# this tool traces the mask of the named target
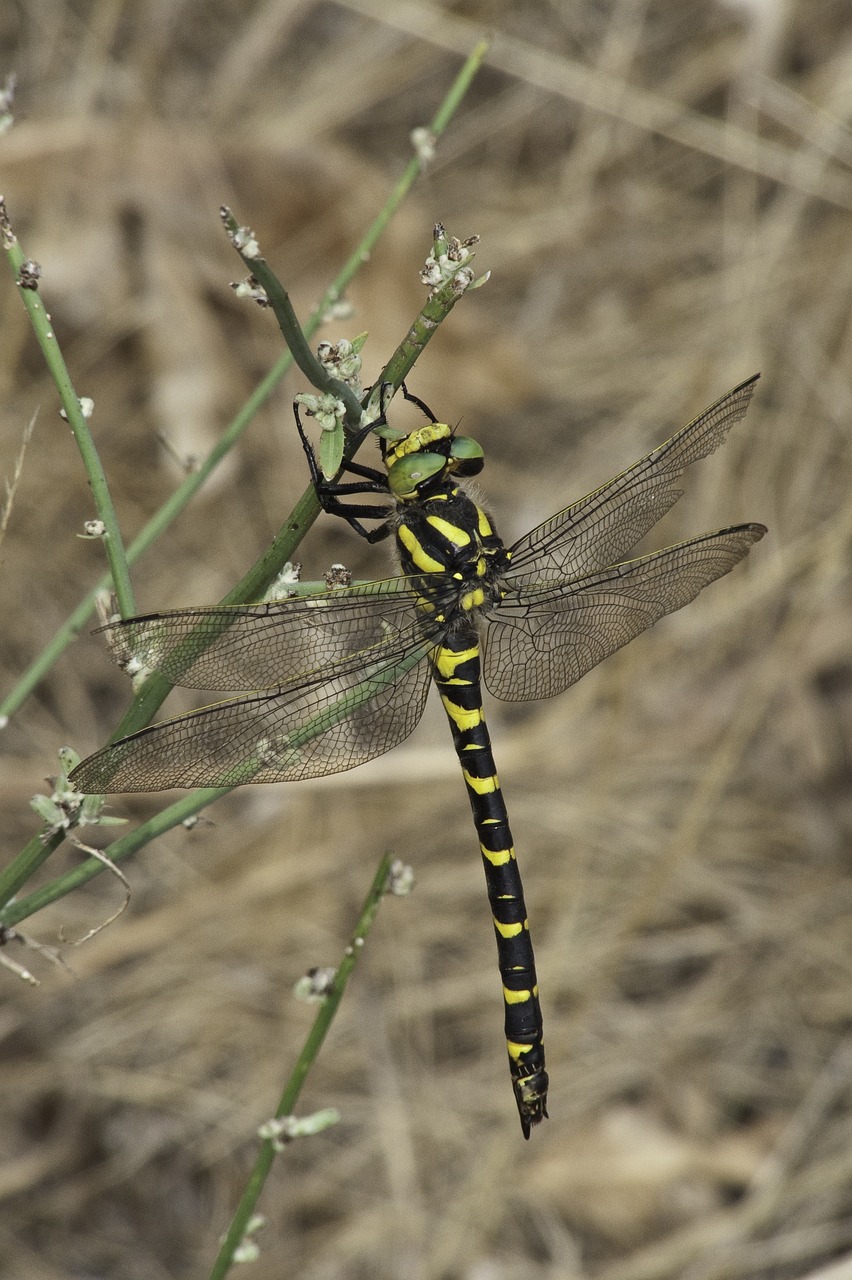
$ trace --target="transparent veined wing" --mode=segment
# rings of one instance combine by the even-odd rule
[[[352,657],[274,690],[232,699],[159,723],[108,746],[82,762],[71,775],[72,784],[84,793],[155,791],[175,787],[221,787],[256,782],[294,781],[345,771],[387,752],[409,735],[421,717],[430,682],[430,667],[424,660],[435,641],[431,637],[413,643],[408,636],[402,642],[388,643],[367,661],[355,662]]]
[[[162,612],[114,622],[101,629],[118,664],[131,671],[142,668],[163,673],[172,683],[185,687],[221,691],[269,689],[353,656],[357,664],[370,661],[370,651],[392,644],[415,643],[419,636],[434,629],[430,615],[417,607],[416,585],[401,577],[250,606],[214,606]]]
[[[573,579],[559,579],[509,588],[503,599],[483,612],[487,621],[483,669],[486,686],[493,695],[508,702],[555,696],[573,684],[596,665],[659,620],[693,600],[703,588],[729,572],[767,531],[761,524],[746,524],[703,535],[651,554]]]
[[[675,503],[682,492],[676,483],[687,465],[709,455],[722,443],[731,427],[744,416],[759,376],[754,376],[731,390],[662,445],[599,488],[557,514],[518,540],[511,549],[511,564],[505,576],[511,583],[532,582],[558,577],[573,578],[609,566],[623,558]]]

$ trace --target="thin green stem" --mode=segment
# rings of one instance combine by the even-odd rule
[[[279,1119],[290,1115],[336,1014],[358,956],[369,933],[386,890],[391,866],[391,857],[387,854],[381,861],[362,908],[355,930],[347,947],[328,994],[324,997],[316,1018],[281,1096],[274,1118]],[[232,1266],[234,1254],[242,1241],[277,1153],[272,1139],[265,1139],[220,1250],[210,1271],[210,1280],[222,1280]]]
[[[0,879],[0,901],[6,904],[0,912],[0,924],[13,925],[61,898],[105,870],[104,864],[93,858],[87,859],[71,871],[61,876],[24,898],[9,903],[6,885],[16,883],[13,873],[31,848],[42,843],[36,836],[5,871]],[[154,839],[193,817],[214,801],[228,793],[229,788],[207,788],[193,791],[129,833],[108,846],[108,858],[117,864]],[[61,840],[63,833],[56,833],[48,843]],[[19,883],[12,888],[13,894],[22,882],[18,876]],[[37,864],[30,861],[30,873]],[[56,844],[46,850],[52,852]]]
[[[430,124],[427,131],[436,142],[440,138],[451,121],[480,67],[490,44],[484,40],[477,44],[469,55]],[[423,153],[416,151],[394,188],[388,200],[364,239],[348,262],[347,267],[354,262],[360,264],[360,255],[368,254],[381,236],[391,217],[424,167]]]
[[[197,469],[189,475],[148,522],[127,549],[127,564],[132,565],[166,531],[237,441],[292,364],[292,357],[288,351],[282,355],[226,429],[220,439]],[[91,619],[97,598],[110,587],[110,575],[104,575],[88,593],[14,687],[0,704],[0,719],[9,717],[18,709],[71,642]],[[316,313],[311,319],[315,329],[319,323]]]
[[[39,273],[27,258],[10,224],[4,202],[0,198],[0,229],[4,249],[44,359],[58,392],[64,412],[73,433],[91,488],[97,514],[103,526],[102,537],[115,593],[122,616],[131,617],[136,610],[122,538],[105,473],[60,348],[49,316],[39,294]]]
[[[0,908],[5,908],[17,892],[62,843],[64,839],[64,831],[60,830],[48,836],[37,835],[31,838],[16,857],[0,874]],[[21,904],[15,904],[15,910]],[[4,913],[0,909],[0,917]]]
[[[410,370],[440,326],[463,295],[464,290],[460,290],[457,279],[450,279],[431,295],[385,367],[381,381],[398,389]]]
[[[361,405],[352,387],[332,376],[316,357],[297,318],[288,293],[263,257],[254,249],[254,256],[248,254],[243,246],[247,228],[242,228],[228,206],[222,206],[220,214],[231,241],[254,280],[262,287],[289,350],[295,362],[311,383],[321,391],[333,394],[346,405],[346,420],[353,431],[361,424]]]

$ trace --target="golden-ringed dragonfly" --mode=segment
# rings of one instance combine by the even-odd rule
[[[730,391],[661,446],[593,492],[551,517],[507,548],[488,513],[466,493],[462,482],[484,466],[482,447],[438,420],[413,396],[430,421],[411,433],[379,425],[382,470],[349,461],[350,482],[326,483],[296,417],[320,504],[371,542],[393,536],[401,574],[394,578],[244,607],[193,608],[127,619],[105,627],[113,653],[126,665],[131,658],[186,688],[254,691],[151,726],[106,747],[81,763],[70,778],[84,794],[288,781],[335,774],[382,755],[407,738],[421,717],[430,684],[435,684],[447,715],[476,825],[496,936],[510,1071],[524,1137],[546,1114],[547,1078],[535,966],[521,879],[483,710],[481,685],[506,702],[555,696],[662,617],[693,601],[700,590],[731,570],[767,531],[757,522],[731,526],[631,559],[624,558],[681,496],[676,483],[687,465],[712,453],[746,411],[758,377],[754,376]]]

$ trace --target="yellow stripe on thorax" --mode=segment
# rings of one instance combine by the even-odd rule
[[[455,546],[460,547],[469,545],[471,541],[470,534],[464,529],[438,516],[430,515],[426,517],[428,524]]]
[[[406,525],[401,525],[396,533],[400,542],[409,554],[415,567],[425,572],[438,573],[445,571],[445,566],[439,561],[429,555],[411,530]]]
[[[464,594],[459,601],[460,607],[465,611],[469,611],[481,607],[485,601],[485,593],[483,588],[476,588]]]
[[[493,535],[494,531],[486,514],[482,508],[477,507],[478,517],[478,531],[481,537],[485,538]]]

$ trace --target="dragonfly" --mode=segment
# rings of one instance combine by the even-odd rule
[[[506,547],[490,514],[466,491],[465,482],[485,465],[482,446],[436,419],[421,401],[406,392],[430,421],[409,433],[378,420],[382,469],[349,460],[335,482],[323,478],[297,413],[296,420],[320,505],[372,543],[392,538],[400,572],[394,577],[251,605],[181,609],[116,621],[102,628],[120,664],[140,664],[187,688],[248,692],[137,731],[88,757],[71,774],[78,791],[97,794],[292,781],[340,773],[382,755],[406,739],[420,719],[433,683],[446,713],[476,827],[497,945],[510,1076],[524,1137],[547,1115],[548,1086],[538,985],[523,887],[485,716],[482,688],[508,703],[555,696],[663,617],[691,602],[702,589],[729,572],[767,532],[762,523],[737,524],[632,558],[626,557],[679,498],[678,480],[687,466],[713,452],[747,411],[759,374],[733,388],[661,446]]]

